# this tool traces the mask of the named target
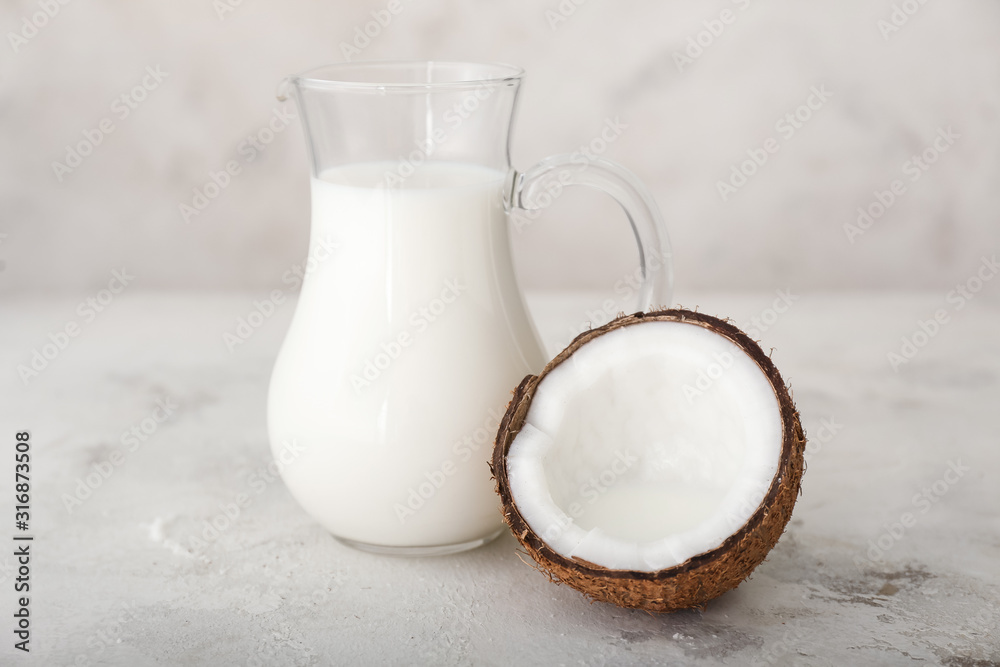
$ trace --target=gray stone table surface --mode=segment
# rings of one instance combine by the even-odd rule
[[[270,479],[264,408],[269,372],[294,306],[291,298],[231,352],[222,339],[263,295],[125,292],[91,316],[78,298],[6,297],[0,310],[0,539],[13,545],[13,441],[16,430],[32,430],[31,654],[13,650],[14,547],[0,549],[0,663],[51,665],[409,665],[869,664],[1000,665],[1000,311],[993,284],[962,307],[945,293],[684,294],[680,303],[754,327],[793,389],[810,441],[801,496],[788,529],[768,558],[742,586],[698,610],[658,616],[591,602],[527,566],[510,534],[465,555],[420,559],[382,557],[354,551],[331,538],[297,507],[280,480]],[[530,298],[542,334],[552,352],[586,321],[628,307],[587,293],[545,293]],[[214,534],[204,528],[242,493],[250,500],[228,527]],[[34,349],[53,357],[36,377],[20,378],[17,367],[30,366]],[[73,321],[81,328],[63,349],[43,348],[53,338]],[[126,447],[121,436],[143,422],[150,434]],[[927,324],[942,309],[944,324]],[[893,369],[891,351],[906,360]]]

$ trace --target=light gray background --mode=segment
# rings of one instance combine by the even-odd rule
[[[528,69],[513,146],[514,161],[523,168],[551,153],[572,151],[598,134],[606,118],[619,117],[629,127],[606,155],[630,167],[651,187],[668,220],[675,250],[678,288],[951,288],[998,246],[1000,202],[1000,5],[990,0],[930,1],[886,40],[876,24],[894,11],[889,0],[821,2],[682,2],[586,0],[553,29],[546,11],[558,11],[558,2],[403,0],[404,9],[361,54],[363,59],[423,58],[507,61]],[[309,178],[299,123],[282,133],[192,224],[183,223],[177,207],[237,153],[241,140],[265,126],[275,106],[274,87],[283,76],[323,63],[343,60],[341,48],[386,0],[338,2],[244,0],[221,19],[211,0],[173,2],[74,0],[15,53],[7,35],[38,9],[36,2],[7,0],[0,12],[0,204],[0,293],[42,290],[82,292],[105,286],[113,268],[127,267],[139,288],[270,289],[306,253]],[[635,252],[622,215],[598,195],[575,192],[563,198],[540,220],[513,237],[521,279],[526,288],[609,287],[635,264]],[[806,99],[811,86],[824,84],[834,95],[728,203],[721,202],[715,183],[775,131],[774,122]],[[842,226],[901,174],[903,162],[930,143],[939,127],[951,126],[962,138],[865,234],[850,244]],[[117,129],[60,184],[51,164],[107,116]],[[737,17],[691,66],[680,73],[672,56],[724,9]],[[139,83],[147,66],[158,66],[170,76],[124,121],[111,114],[112,101]]]

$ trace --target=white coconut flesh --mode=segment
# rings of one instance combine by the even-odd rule
[[[552,549],[566,558],[576,557],[609,569],[653,572],[668,568],[715,548],[742,528],[760,505],[778,469],[782,443],[782,425],[778,400],[765,374],[743,350],[723,336],[693,323],[652,321],[620,328],[589,341],[543,378],[536,390],[523,427],[511,444],[506,461],[512,500],[529,527]]]

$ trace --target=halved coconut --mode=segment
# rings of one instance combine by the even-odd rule
[[[621,317],[597,329],[581,334],[537,376],[527,376],[519,385],[501,423],[491,464],[506,523],[540,568],[593,599],[659,612],[699,606],[744,581],[782,535],[799,492],[805,441],[797,412],[778,370],[753,340],[725,321],[690,311],[677,309]]]

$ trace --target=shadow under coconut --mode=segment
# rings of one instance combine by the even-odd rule
[[[555,617],[573,618],[575,624],[587,626],[587,631],[601,637],[606,645],[630,652],[662,653],[661,647],[682,651],[687,658],[723,660],[747,649],[760,649],[765,643],[763,638],[726,620],[731,613],[734,618],[745,618],[755,593],[741,589],[751,587],[749,582],[711,601],[704,610],[690,609],[667,613],[658,613],[620,607],[605,602],[593,601],[569,586],[548,581],[547,574],[534,568],[529,556],[518,548],[526,575],[543,581],[545,588],[526,587],[525,594],[534,594],[531,603]],[[490,546],[506,548],[518,545],[512,540],[504,540],[502,536]],[[540,590],[549,594],[539,595]]]
[[[765,643],[763,638],[750,631],[741,629],[727,620],[728,611],[734,611],[734,617],[742,616],[738,610],[746,608],[745,596],[736,589],[718,598],[705,610],[683,610],[666,614],[660,614],[631,609],[621,609],[598,601],[589,606],[596,625],[602,626],[607,643],[630,651],[641,648],[656,652],[659,645],[683,652],[686,658],[724,660],[749,649],[760,649]]]

